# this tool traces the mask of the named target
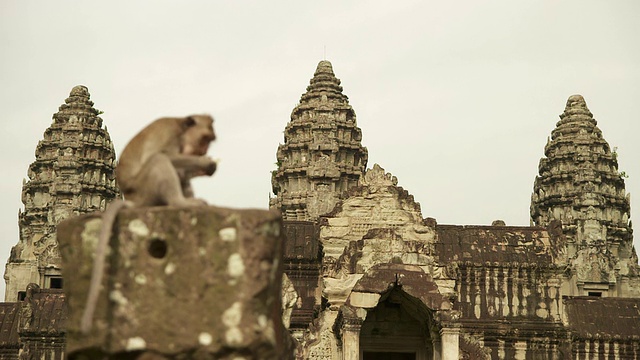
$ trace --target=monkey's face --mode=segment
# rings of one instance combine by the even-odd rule
[[[181,137],[181,154],[200,156],[207,154],[210,143],[216,138],[213,128],[213,118],[208,115],[194,115],[186,118],[184,124],[185,130]]]

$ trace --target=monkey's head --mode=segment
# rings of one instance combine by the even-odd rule
[[[184,131],[181,136],[180,153],[187,155],[192,155],[201,156],[206,154],[210,144],[216,137],[213,128],[213,118],[209,115],[193,115],[185,118],[182,124]]]

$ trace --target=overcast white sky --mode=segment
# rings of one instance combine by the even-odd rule
[[[195,182],[196,194],[219,206],[267,208],[276,150],[292,111],[325,53],[353,106],[369,153],[369,168],[376,162],[399,178],[399,183],[421,203],[424,217],[435,217],[439,223],[486,224],[501,218],[509,225],[529,225],[530,194],[543,148],[570,94],[582,93],[610,145],[618,148],[620,168],[628,174],[627,191],[632,193],[632,209],[640,212],[640,154],[638,104],[640,93],[640,2],[636,0],[598,1],[260,1],[0,1],[0,152],[4,171],[0,181],[0,264],[7,260],[11,247],[18,242],[17,210],[21,207],[21,186],[39,140],[74,85],[86,84],[119,152],[141,127],[158,117],[206,112],[215,115],[218,140],[209,153],[222,161],[215,176]]]

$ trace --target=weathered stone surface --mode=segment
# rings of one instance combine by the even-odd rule
[[[359,185],[350,189],[346,197],[337,203],[333,211],[321,217],[320,240],[323,251],[322,306],[320,315],[300,341],[302,350],[311,359],[325,359],[321,351],[331,350],[334,355],[339,347],[344,359],[358,359],[360,351],[357,339],[362,339],[364,348],[373,351],[417,351],[418,359],[430,358],[433,353],[433,343],[439,335],[423,335],[443,326],[443,322],[435,321],[434,311],[450,312],[452,308],[449,298],[442,295],[430,274],[434,271],[433,251],[436,240],[436,233],[432,223],[422,218],[420,207],[409,193],[397,185],[397,179],[376,164],[363,175]],[[418,331],[419,336],[404,336],[413,330]],[[399,312],[389,309],[396,308],[398,303],[402,304]],[[394,321],[398,316],[407,318],[401,321]],[[443,318],[451,317],[442,313]]]
[[[299,295],[296,290],[294,285],[289,278],[286,273],[283,274],[282,289],[282,302],[283,316],[282,320],[286,328],[290,328],[291,322],[291,317],[294,309],[299,307],[298,304]]]
[[[10,303],[0,303],[0,359],[17,360],[20,347],[18,329],[18,319],[20,311],[20,303],[14,302]]]
[[[605,140],[583,97],[579,95],[572,95],[567,101],[565,110],[552,133],[551,139],[545,147],[545,158],[540,159],[539,174],[535,180],[531,203],[531,220],[538,226],[548,226],[552,220],[561,221],[563,233],[566,237],[567,252],[571,273],[578,288],[568,295],[587,295],[590,288],[605,287],[597,291],[608,296],[640,296],[640,269],[637,256],[633,247],[629,195],[625,192],[624,173],[618,170],[617,153]]]
[[[437,225],[438,242],[435,244],[438,261],[443,264],[474,264],[478,266],[488,265],[493,266],[502,266],[511,264],[522,267],[553,267],[557,262],[561,262],[564,255],[564,243],[545,229],[538,227],[510,226],[481,226]]]
[[[462,328],[459,350],[471,358],[485,359],[488,352],[493,358],[506,359],[527,357],[549,359],[567,346],[565,329],[559,324],[562,311],[562,289],[564,268],[555,264],[565,262],[564,245],[562,232],[558,232],[559,223],[553,221],[547,230],[539,227],[493,226],[467,226],[437,225],[438,242],[436,246],[437,263],[442,265],[446,275],[455,279],[455,309],[461,313],[460,323]]]
[[[585,297],[566,297],[562,300],[565,306],[565,314],[563,321],[572,331],[582,339],[615,338],[634,338],[640,341],[640,299],[636,298],[607,298],[587,296]]]
[[[29,166],[28,176],[30,180],[23,183],[22,199],[25,209],[19,213],[20,241],[12,248],[10,258],[6,266],[5,279],[7,283],[5,301],[17,301],[19,292],[23,294],[28,283],[35,283],[44,288],[55,287],[62,284],[51,284],[50,277],[60,278],[61,261],[56,238],[56,225],[61,221],[72,216],[104,209],[107,203],[114,199],[118,194],[114,174],[115,152],[106,127],[102,127],[102,119],[98,116],[100,112],[94,108],[87,87],[77,86],[72,89],[69,97],[53,117],[53,122],[36,148],[36,161]]]
[[[384,294],[394,287],[400,288],[406,293],[417,299],[431,310],[451,310],[452,306],[449,299],[441,294],[437,286],[430,275],[426,273],[419,267],[414,265],[394,264],[383,263],[372,268],[353,288],[352,296],[355,293],[367,293]],[[356,307],[356,306],[349,297],[348,305]]]
[[[570,329],[572,341],[572,355],[576,358],[595,357],[594,353],[603,358],[633,359],[638,357],[638,345],[640,341],[640,299],[620,298],[576,297],[566,297],[563,301],[565,308],[564,324]]]
[[[283,325],[281,303],[282,261],[282,242],[280,218],[277,213],[257,210],[234,210],[211,207],[182,209],[161,207],[122,211],[116,222],[116,234],[111,240],[111,252],[92,332],[84,337],[79,331],[79,320],[84,307],[93,262],[92,257],[101,220],[95,214],[64,222],[59,227],[60,247],[63,257],[70,316],[68,323],[68,353],[70,358],[94,357],[103,354],[112,356],[145,352],[171,358],[183,356],[206,359],[230,359],[234,356],[246,359],[287,359],[293,356],[292,340]]]
[[[412,252],[407,248],[407,241],[427,246],[435,239],[435,230],[426,223],[422,216],[420,206],[408,192],[401,187],[397,186],[397,179],[375,163],[373,169],[368,169],[361,180],[360,185],[351,189],[347,198],[341,201],[333,212],[324,216],[324,224],[320,233],[320,240],[324,248],[325,263],[332,258],[336,260],[341,256],[349,246],[350,242],[365,239],[363,246],[371,247],[370,255],[387,253],[387,261],[372,259],[372,264],[380,262],[386,262],[394,257],[400,257],[404,253]],[[377,239],[385,242],[379,246],[375,244]],[[426,248],[422,253],[429,253],[430,249]],[[390,244],[396,242],[396,247]],[[422,251],[416,250],[416,255]]]
[[[600,239],[603,232],[598,223],[598,231],[585,236],[579,236],[580,223],[591,218],[600,220],[606,227],[608,236],[618,242],[625,240],[629,234],[629,216],[630,206],[625,190],[624,179],[618,169],[617,156],[603,137],[595,119],[589,110],[583,97],[579,95],[572,95],[567,101],[565,110],[552,133],[551,139],[545,147],[545,158],[541,159],[532,197],[531,218],[536,225],[545,226],[553,219],[563,221],[565,234],[577,241],[590,241]]]
[[[61,289],[41,289],[35,284],[28,284],[25,300],[20,303],[19,326],[19,334],[21,341],[20,359],[61,359],[65,356],[66,324],[68,317],[68,308],[65,299],[65,295]]]
[[[307,90],[291,114],[291,120],[287,125],[284,132],[284,144],[279,145],[277,153],[277,168],[272,175],[272,186],[275,197],[270,200],[270,206],[281,210],[284,220],[316,220],[319,216],[332,210],[343,192],[356,185],[366,166],[368,156],[367,149],[361,146],[362,134],[356,123],[355,113],[342,91],[340,80],[335,77],[331,63],[327,61],[321,61],[318,66]]]
[[[388,352],[413,352],[417,359],[433,359],[435,351],[447,351],[451,354],[458,354],[458,347],[459,325],[459,312],[454,309],[450,298],[442,295],[430,275],[424,272],[419,266],[387,263],[374,266],[357,282],[344,305],[340,307],[333,331],[341,344],[345,359],[358,359],[359,352],[381,353]],[[453,355],[442,359],[453,359],[458,357]],[[447,334],[441,335],[444,330]]]
[[[16,359],[64,359],[65,350],[67,309],[64,293],[59,289],[41,289],[36,283],[27,285],[26,296],[23,302],[7,303],[0,304],[0,359],[7,360]]]
[[[301,329],[306,329],[316,313],[319,306],[316,300],[320,277],[321,259],[322,255],[318,237],[319,228],[315,222],[305,221],[284,221],[283,226],[285,237],[285,260],[285,272],[292,284],[297,294],[296,302],[291,310],[290,327],[293,333]]]

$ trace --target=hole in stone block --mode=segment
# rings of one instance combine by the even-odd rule
[[[165,257],[168,249],[166,241],[165,241],[161,239],[152,239],[149,244],[148,249],[149,254],[153,257],[159,259],[161,259]]]
[[[601,297],[602,295],[602,293],[600,292],[590,292],[592,291],[588,292],[588,296]]]
[[[26,291],[18,291],[18,301],[24,301],[26,297]]]

